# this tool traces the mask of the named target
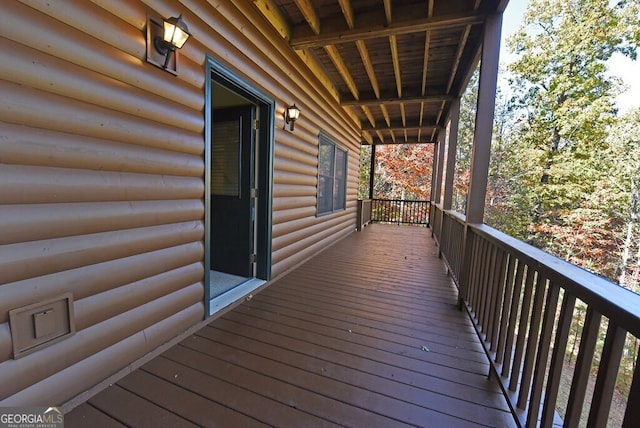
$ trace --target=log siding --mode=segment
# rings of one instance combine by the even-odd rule
[[[204,153],[206,58],[210,54],[274,100],[276,107],[274,138],[272,276],[274,280],[355,229],[358,168],[360,139],[357,124],[342,110],[331,91],[326,89],[250,2],[223,0],[72,0],[61,2],[34,0],[6,0],[0,6],[0,141],[0,394],[0,405],[62,405],[205,320],[204,247]],[[42,301],[65,292],[73,293],[76,335],[14,361],[8,311]],[[348,150],[347,210],[316,218],[318,135],[321,128]],[[178,54],[178,77],[145,62],[145,29],[147,13],[172,16],[182,13],[193,36]],[[295,101],[303,113],[294,133],[284,129],[283,108]]]

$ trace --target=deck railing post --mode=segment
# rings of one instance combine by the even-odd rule
[[[374,199],[375,174],[376,151],[376,145],[372,144],[371,147],[370,169],[369,186],[369,199]]]

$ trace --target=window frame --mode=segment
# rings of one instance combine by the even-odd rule
[[[317,185],[316,204],[316,216],[322,216],[346,210],[348,166],[348,160],[349,150],[345,148],[324,132],[319,133],[318,154]],[[330,160],[331,170],[331,174],[322,174],[323,164],[327,162],[322,158],[323,154],[322,145],[331,146],[332,159]],[[338,153],[343,153],[344,165],[337,165]],[[341,200],[336,202],[336,189],[343,194]],[[330,195],[323,195],[323,189],[330,189]],[[342,176],[336,173],[339,171],[338,167],[342,167]],[[323,187],[323,181],[326,183]]]

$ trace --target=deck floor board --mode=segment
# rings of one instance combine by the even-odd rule
[[[516,426],[496,382],[488,377],[488,362],[468,317],[457,308],[457,293],[438,254],[428,228],[373,225],[344,239],[285,276],[246,302],[224,315],[71,412],[65,421],[67,426],[86,426],[83,422],[94,416],[105,423],[96,426],[156,426],[157,421],[178,426],[340,426],[369,427],[423,426],[427,427]]]

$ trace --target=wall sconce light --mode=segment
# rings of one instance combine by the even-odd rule
[[[166,19],[148,18],[147,23],[147,61],[166,70],[171,73],[177,75],[177,65],[174,53],[178,49],[182,48],[190,36],[187,26],[181,16]]]
[[[295,121],[299,118],[300,112],[299,108],[294,104],[286,108],[285,113],[285,124],[289,124],[290,126],[290,131],[294,131],[294,127]]]

